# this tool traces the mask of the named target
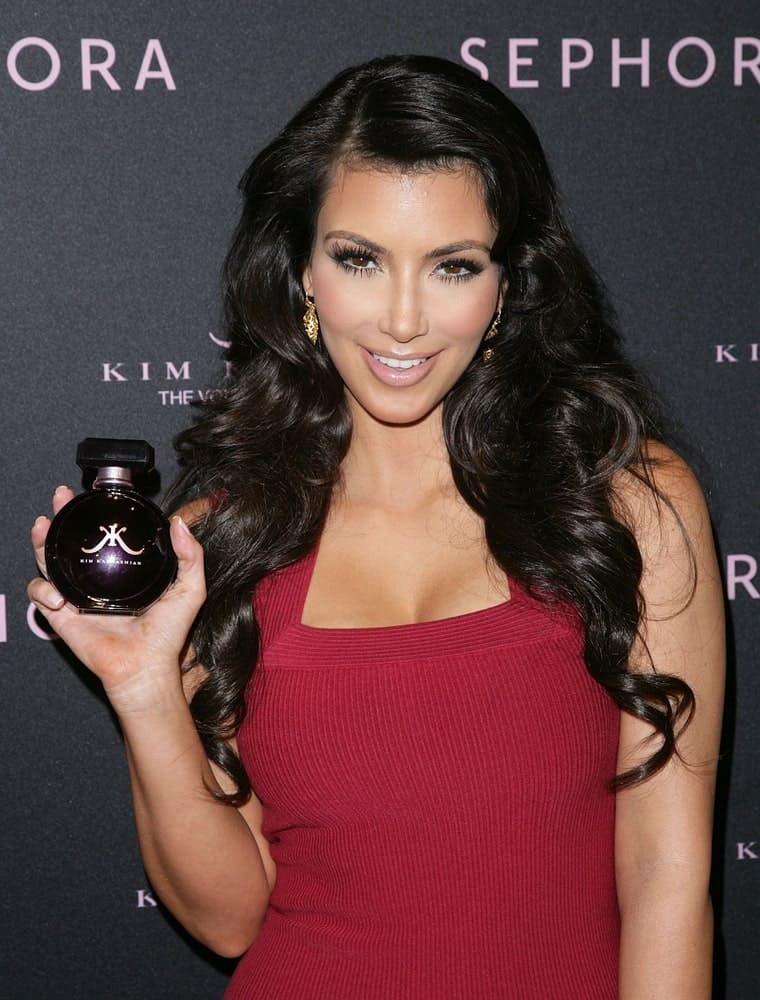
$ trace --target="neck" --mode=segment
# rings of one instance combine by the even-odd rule
[[[350,448],[342,466],[342,483],[341,496],[352,503],[363,503],[395,510],[412,510],[429,502],[430,498],[449,494],[453,489],[449,458],[443,436],[440,406],[420,422],[408,425],[388,425],[376,421],[356,406],[353,413],[353,430]]]

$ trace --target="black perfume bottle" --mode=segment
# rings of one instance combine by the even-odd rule
[[[80,612],[139,615],[162,595],[176,575],[177,563],[170,541],[168,521],[158,507],[134,489],[132,482],[133,471],[149,472],[154,464],[154,449],[144,440],[87,438],[78,445],[76,461],[80,468],[97,470],[92,489],[74,498],[54,518],[48,532],[45,549],[48,577],[66,600]]]

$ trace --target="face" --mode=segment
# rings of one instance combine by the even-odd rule
[[[432,416],[475,355],[501,301],[502,269],[489,256],[497,232],[488,216],[478,181],[469,171],[432,170],[412,173],[340,166],[321,206],[311,261],[304,274],[304,291],[314,298],[324,344],[344,382],[355,419],[364,415],[386,424],[412,424]]]

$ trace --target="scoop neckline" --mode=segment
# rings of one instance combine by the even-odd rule
[[[319,540],[309,554],[304,558],[299,590],[298,611],[293,627],[302,633],[313,637],[324,636],[344,637],[358,634],[368,636],[399,636],[409,632],[435,632],[451,630],[458,631],[464,626],[468,627],[480,624],[488,624],[492,620],[500,619],[517,601],[518,597],[523,596],[519,584],[510,576],[505,576],[510,597],[496,604],[451,616],[422,621],[369,626],[342,626],[334,627],[308,625],[301,620],[320,545]]]

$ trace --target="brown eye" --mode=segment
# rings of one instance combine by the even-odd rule
[[[363,269],[366,268],[374,262],[368,257],[361,255],[353,255],[345,259],[350,265],[359,269]]]
[[[436,272],[441,279],[454,282],[466,280],[470,279],[483,270],[483,267],[477,262],[467,259],[461,258],[442,261],[436,268]]]
[[[336,263],[349,273],[367,275],[374,273],[378,268],[378,263],[374,255],[360,247],[338,246],[330,253]]]

